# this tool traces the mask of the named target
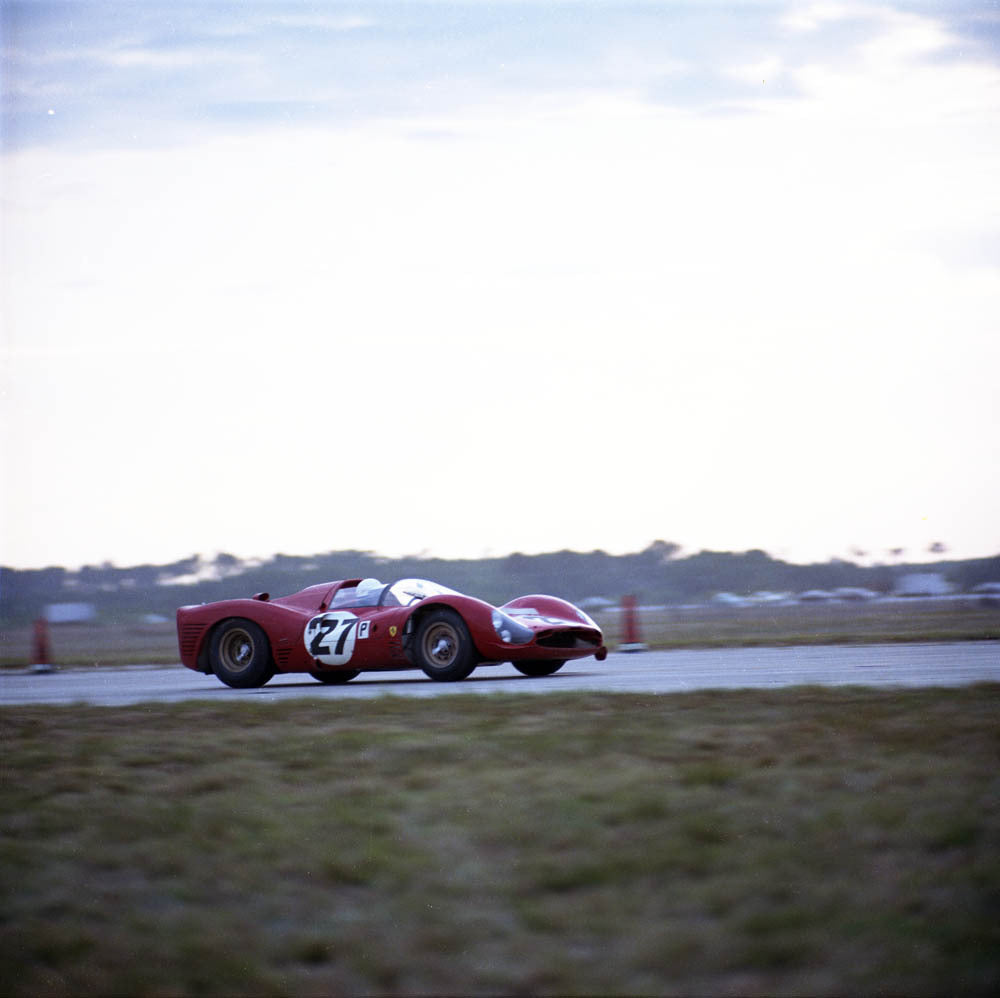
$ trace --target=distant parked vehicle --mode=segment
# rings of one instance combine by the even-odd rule
[[[974,586],[971,592],[977,596],[981,604],[987,606],[995,606],[1000,605],[1000,582],[990,582],[988,581]]]
[[[857,602],[868,601],[879,598],[880,594],[870,589],[859,587],[839,587],[833,591],[833,595],[836,599]]]

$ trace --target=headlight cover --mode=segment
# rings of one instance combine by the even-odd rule
[[[497,634],[503,642],[510,644],[527,644],[533,639],[534,633],[531,629],[520,623],[501,611],[494,609],[492,613],[492,622]]]

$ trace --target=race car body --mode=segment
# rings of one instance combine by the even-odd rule
[[[452,681],[466,678],[477,666],[510,662],[526,676],[552,675],[568,660],[592,655],[602,661],[606,655],[602,632],[588,615],[563,599],[544,595],[523,596],[498,607],[423,579],[404,579],[388,585],[373,579],[353,579],[315,585],[287,597],[271,599],[266,592],[247,598],[179,608],[176,614],[181,663],[194,670],[215,675],[226,685],[241,688],[261,686],[279,672],[306,672],[324,683],[344,683],[363,672],[419,668],[435,680]]]

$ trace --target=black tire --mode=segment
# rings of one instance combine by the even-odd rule
[[[311,671],[310,674],[313,678],[326,685],[339,685],[344,684],[357,677],[361,673],[358,671],[349,670],[347,671]]]
[[[275,670],[267,637],[263,630],[254,622],[240,618],[230,618],[217,627],[212,636],[209,649],[209,659],[213,672],[225,684],[234,688],[252,688],[264,685],[273,677]]]
[[[548,676],[553,674],[559,670],[565,664],[565,660],[556,660],[552,661],[538,660],[530,660],[512,663],[516,669],[526,676],[535,678]]]
[[[414,642],[414,654],[417,665],[432,679],[439,681],[458,681],[467,678],[478,664],[475,648],[465,623],[457,612],[443,607],[422,617],[418,625]]]

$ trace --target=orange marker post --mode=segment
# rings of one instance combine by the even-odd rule
[[[637,598],[633,595],[627,595],[622,598],[623,641],[620,645],[618,650],[624,652],[635,652],[648,650],[647,646],[641,639],[637,611]]]
[[[53,671],[52,659],[47,620],[43,617],[39,617],[34,621],[33,634],[32,661],[32,672],[46,672]]]

